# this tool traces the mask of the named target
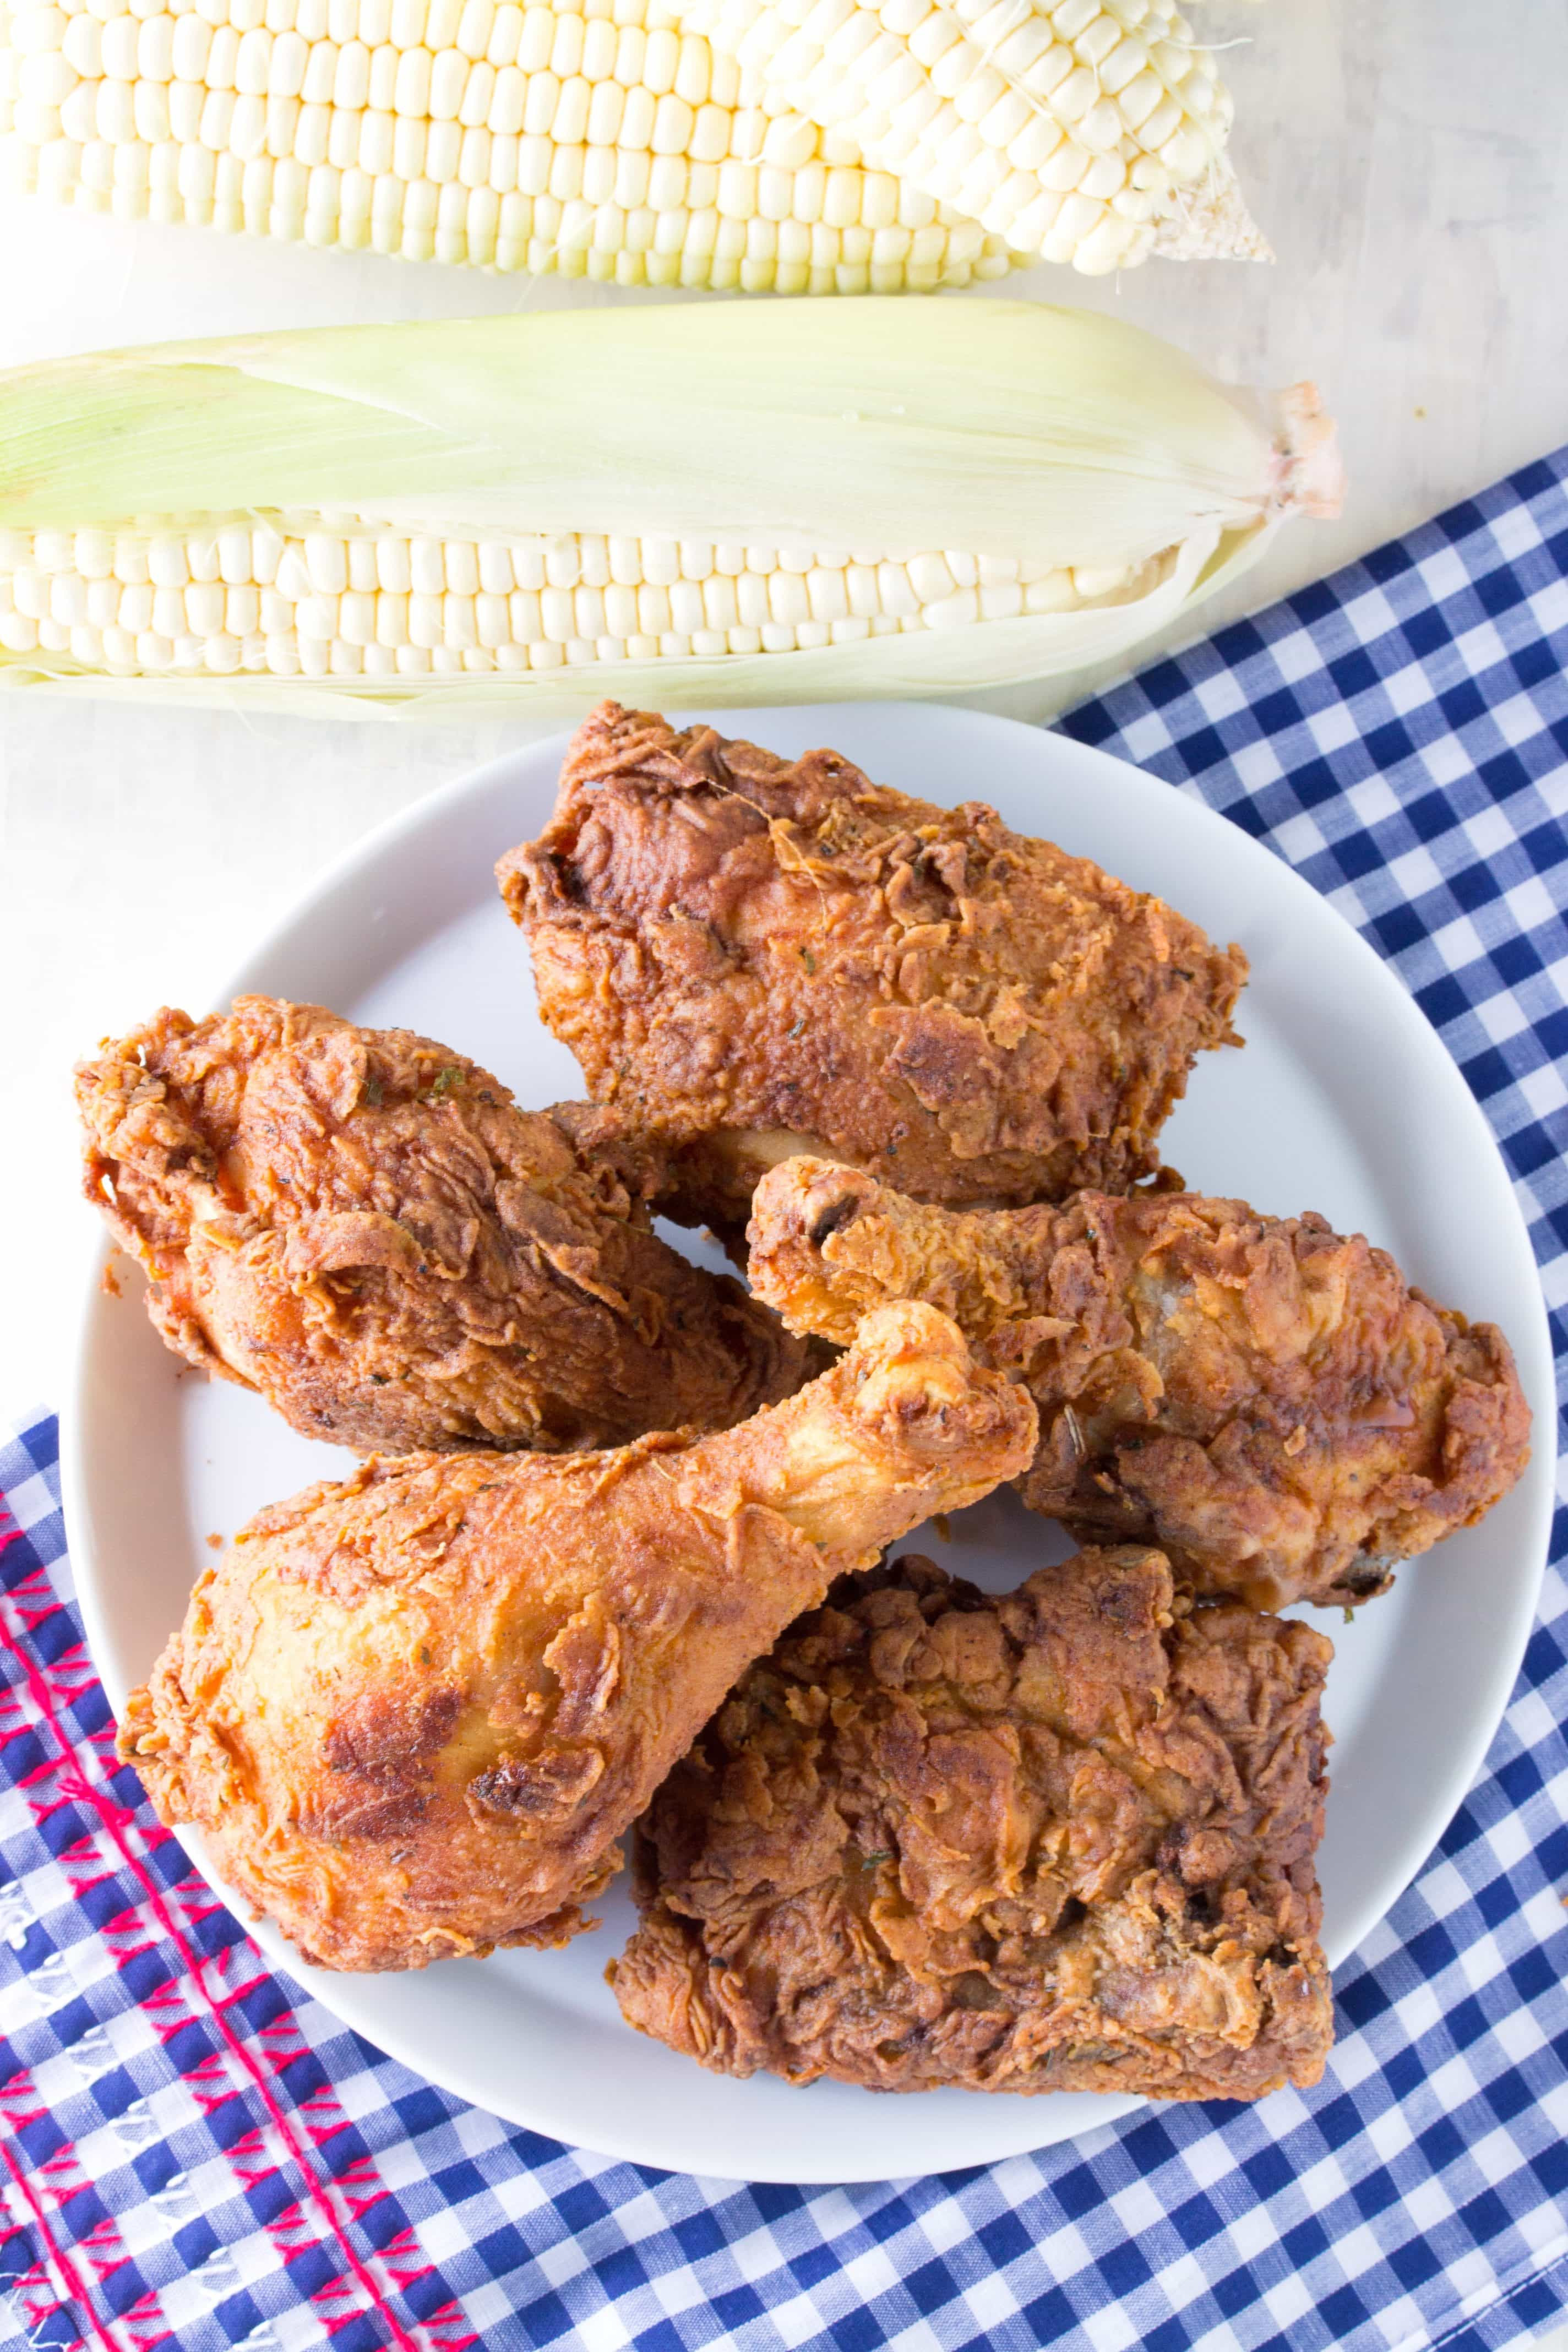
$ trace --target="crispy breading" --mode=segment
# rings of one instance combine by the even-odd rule
[[[504,899],[528,936],[542,1017],[576,1055],[594,1098],[683,1149],[674,1190],[681,1213],[722,1225],[741,1216],[762,1170],[795,1149],[832,1150],[924,1198],[954,1202],[1053,1198],[1088,1181],[1122,1191],[1157,1166],[1156,1139],[1199,1051],[1236,1041],[1229,1020],[1247,967],[1239,949],[1217,950],[1179,913],[1048,843],[1016,834],[978,801],[946,809],[874,784],[840,755],[814,751],[795,763],[700,726],[679,733],[659,718],[604,704],[578,731],[565,761],[556,811],[538,840],[511,851],[497,867]]]
[[[1512,1487],[1529,1459],[1530,1415],[1507,1341],[1496,1328],[1436,1306],[1362,1236],[1338,1236],[1319,1215],[1268,1219],[1240,1202],[1172,1192],[1120,1200],[1087,1191],[1061,1208],[955,1212],[917,1203],[855,1170],[802,1157],[770,1172],[755,1193],[751,1228],[752,1286],[795,1328],[844,1341],[868,1309],[895,1298],[924,1297],[953,1317],[987,1360],[1026,1381],[1041,1411],[1041,1449],[1021,1488],[1026,1503],[1086,1538],[1152,1540],[1198,1590],[1240,1591],[1264,1607],[1296,1600],[1352,1605],[1387,1588],[1396,1564],[1477,1520]]]
[[[835,1591],[752,1669],[656,1796],[638,1833],[639,1927],[609,1973],[627,2021],[719,2073],[745,2076],[764,2068],[803,2084],[824,2076],[883,2090],[1117,2091],[1169,2098],[1255,2098],[1283,2083],[1315,2083],[1333,2035],[1314,1864],[1327,1785],[1319,1699],[1331,1649],[1321,1634],[1226,1601],[1178,1613],[1167,1565],[1156,1552],[1091,1549],[994,1600],[917,1557]]]
[[[590,1106],[524,1113],[499,1080],[456,1052],[405,1030],[360,1028],[321,1008],[249,996],[206,1022],[168,1010],[79,1067],[76,1085],[86,1139],[85,1189],[119,1239],[154,1276],[148,1309],[165,1339],[196,1366],[258,1389],[299,1431],[366,1450],[520,1445],[550,1452],[624,1442],[653,1428],[729,1426],[801,1385],[808,1352],[735,1283],[694,1267],[654,1234],[643,1197],[655,1177]]]
[[[319,1486],[259,1515],[195,1586],[184,1625],[123,1713],[120,1742],[163,1822],[203,1830],[220,1875],[322,1966],[401,1969],[455,1954],[565,1940],[620,1860],[615,1842],[747,1664],[841,1571],[865,1567],[933,1509],[963,1507],[1027,1462],[1037,1435],[1033,1404],[1001,1376],[976,1369],[953,1326],[930,1307],[904,1306],[870,1318],[856,1348],[803,1392],[731,1432],[652,1436],[617,1452],[587,1456],[427,1454],[365,1464],[347,1484]]]

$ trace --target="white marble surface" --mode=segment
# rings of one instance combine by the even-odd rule
[[[1111,283],[1043,269],[1005,289],[1118,309],[1240,380],[1278,383],[1313,374],[1340,420],[1352,490],[1342,521],[1290,530],[1212,619],[1267,603],[1568,436],[1568,295],[1562,223],[1568,217],[1568,5],[1531,0],[1492,13],[1462,0],[1279,0],[1262,8],[1211,0],[1203,18],[1219,40],[1245,39],[1228,61],[1239,114],[1233,152],[1279,258],[1274,268],[1154,264]],[[6,1244],[0,1297],[0,1412],[61,1392],[70,1299],[89,1214],[75,1202],[67,1072],[73,1055],[163,1000],[206,1006],[228,965],[322,862],[378,818],[521,737],[519,724],[358,725],[139,710],[37,696],[0,700],[5,1035],[10,1084],[0,1193]],[[566,299],[649,299],[225,239],[196,230],[138,228],[0,197],[0,365],[121,342],[310,322],[464,313]],[[1037,716],[1043,700],[1024,691],[997,700],[1022,715]]]

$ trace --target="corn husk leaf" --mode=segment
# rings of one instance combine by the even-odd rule
[[[1167,343],[1098,314],[1011,301],[889,303],[870,298],[606,310],[268,335],[96,355],[0,373],[0,529],[153,528],[189,530],[279,509],[459,537],[577,531],[909,552],[942,547],[1056,566],[1119,567],[1163,558],[1155,583],[1127,603],[775,654],[596,664],[581,669],[421,678],[110,677],[59,655],[0,653],[0,685],[68,685],[182,700],[365,712],[520,705],[543,713],[595,693],[705,703],[968,691],[1064,671],[1125,650],[1255,558],[1288,513],[1333,510],[1338,460],[1309,386],[1299,388],[1274,426]]]

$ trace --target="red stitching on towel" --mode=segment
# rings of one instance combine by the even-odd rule
[[[29,2176],[16,2161],[7,2138],[0,2135],[0,2154],[16,2187],[29,2208],[48,2256],[66,2288],[67,2299],[82,2306],[100,2342],[112,2352],[121,2352],[115,2338],[98,2315],[89,2290],[84,2286],[68,2255],[55,2241],[42,2200],[36,2194]]]
[[[58,1715],[47,1676],[39,1671],[27,1642],[13,1640],[34,1705],[53,1735],[63,1759],[60,1785],[72,1780],[71,1795],[92,1805],[124,1863],[142,1888],[144,1901],[180,1956],[227,2050],[254,2085],[273,2126],[299,2170],[311,2202],[320,2213],[365,2299],[366,2315],[382,2319],[399,2352],[420,2352],[417,2343],[403,2327],[352,2242],[325,2183],[316,2173],[250,2050],[234,2031],[225,2012],[229,2000],[216,1999],[205,1982],[204,1959],[189,1942],[160,1889],[126,1839],[127,1829],[142,1834],[133,1816],[101,1786],[79,1776],[79,1754]],[[31,1604],[45,1579],[41,1570],[33,1572],[6,1598],[30,1636],[60,1608],[58,1601],[32,1618]],[[0,1512],[9,1513],[4,1494],[0,1494]],[[16,1538],[0,1530],[0,1544]],[[18,1605],[16,1593],[27,1596]]]

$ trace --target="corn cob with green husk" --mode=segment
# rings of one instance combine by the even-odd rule
[[[405,256],[669,286],[825,292],[919,290],[995,276],[1033,255],[1105,270],[1147,253],[1260,252],[1223,153],[1231,103],[1171,0],[0,0],[0,132],[17,152],[25,185],[81,207]]]
[[[0,376],[0,682],[371,713],[491,704],[566,709],[599,694],[676,705],[972,690],[1064,673],[1128,648],[1254,559],[1288,515],[1336,510],[1339,460],[1310,385],[1283,395],[1267,425],[1169,346],[1110,319],[1019,302],[886,306],[871,299],[577,312],[263,336],[43,363]]]

